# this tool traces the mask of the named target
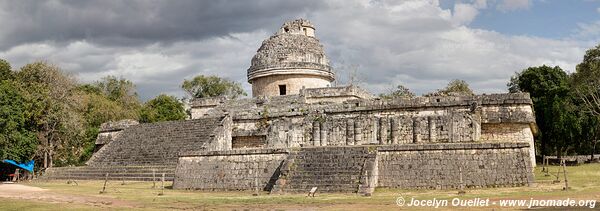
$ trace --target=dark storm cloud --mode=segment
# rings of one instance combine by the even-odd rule
[[[123,45],[134,46],[149,43],[188,40],[199,40],[215,36],[222,36],[232,33],[249,31],[264,27],[272,28],[281,24],[281,20],[294,18],[300,14],[318,8],[327,7],[318,1],[299,1],[255,0],[251,1],[243,0],[196,1],[192,0],[164,1],[131,0],[127,1],[81,1],[77,0],[51,1],[7,1],[0,1],[0,22],[4,29],[0,33],[0,50],[26,43],[45,41],[68,42],[75,40],[84,40],[105,45]]]
[[[77,74],[81,82],[92,82],[108,75],[123,77],[136,83],[142,99],[147,100],[161,93],[184,95],[179,87],[182,81],[198,75],[216,75],[240,82],[246,91],[250,93],[250,86],[246,81],[246,71],[253,56],[263,40],[276,31],[284,21],[297,18],[307,18],[317,27],[316,35],[323,45],[336,70],[340,85],[349,81],[349,75],[354,73],[361,85],[376,94],[402,84],[418,93],[426,93],[445,86],[448,81],[455,78],[467,80],[478,93],[503,92],[511,75],[524,68],[541,64],[556,65],[572,70],[587,47],[591,45],[577,40],[557,40],[535,37],[506,35],[492,31],[472,28],[467,25],[478,15],[478,6],[461,3],[463,10],[450,10],[441,8],[437,0],[370,0],[286,1],[267,0],[161,1],[150,0],[114,1],[0,1],[0,58],[8,60],[15,68],[37,60],[45,60],[56,64],[66,71]]]

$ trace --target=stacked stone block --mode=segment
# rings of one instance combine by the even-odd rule
[[[130,127],[124,130],[120,136],[115,140],[106,145],[100,150],[88,161],[88,165],[93,166],[111,166],[144,165],[167,165],[176,166],[179,152],[195,151],[207,148],[215,137],[219,135],[219,126],[223,126],[223,117],[217,117],[183,121],[177,121],[143,124]]]
[[[174,188],[179,189],[192,189],[218,191],[237,190],[249,190],[270,191],[276,180],[278,178],[280,165],[287,156],[287,150],[265,149],[252,149],[250,150],[235,150],[219,152],[220,151],[211,152],[185,153],[180,157],[175,176]]]
[[[533,183],[532,167],[529,158],[529,144],[525,143],[456,143],[452,144],[434,144],[414,145],[382,146],[378,147],[378,185],[382,187],[412,189],[446,189],[463,187],[484,187],[517,186],[529,185]]]
[[[281,174],[272,192],[296,192],[305,193],[317,186],[319,192],[358,192],[361,185],[368,186],[365,181],[370,181],[365,178],[365,171],[373,172],[374,163],[376,159],[376,147],[313,147],[309,148],[303,148],[296,151],[292,151],[281,169]],[[372,184],[373,188],[376,185]],[[367,176],[373,174],[366,174]],[[371,167],[371,169],[366,168]]]

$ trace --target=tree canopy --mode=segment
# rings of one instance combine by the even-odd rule
[[[0,81],[0,159],[10,159],[22,162],[31,159],[37,147],[38,140],[34,132],[27,125],[28,120],[27,116],[26,105],[27,101],[17,86],[8,80]]]
[[[225,96],[229,98],[237,98],[241,96],[246,96],[247,94],[242,88],[240,84],[236,82],[216,76],[209,76],[199,75],[190,80],[185,80],[181,86],[186,93],[190,96],[194,98],[201,98],[221,96]]]
[[[580,131],[580,120],[577,112],[577,108],[572,99],[572,93],[569,92],[569,76],[559,66],[551,67],[543,65],[538,67],[530,67],[514,75],[508,84],[509,92],[529,92],[532,99],[536,118],[536,122],[542,134],[538,137],[541,153],[545,155],[549,154],[550,149],[554,149],[559,156],[573,144],[575,137]]]
[[[141,111],[140,118],[140,122],[145,123],[150,123],[154,122],[165,121],[184,120],[187,116],[184,108],[182,103],[174,97],[162,94],[155,98],[146,102]]]
[[[587,50],[582,62],[576,66],[576,71],[573,75],[573,88],[578,97],[581,99],[584,104],[584,109],[591,114],[595,116],[600,118],[600,44],[594,48]]]
[[[0,60],[0,81],[10,79],[12,78],[12,73],[10,64],[5,60],[1,59]]]

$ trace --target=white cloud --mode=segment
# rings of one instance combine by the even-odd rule
[[[595,10],[599,13],[600,13],[600,7]]]
[[[359,76],[363,77],[363,86],[375,93],[381,92],[397,84],[402,84],[419,93],[426,93],[442,87],[450,80],[455,78],[467,80],[478,93],[505,92],[507,82],[512,74],[530,66],[547,65],[558,65],[572,72],[586,50],[596,43],[577,41],[573,38],[559,40],[528,36],[513,36],[487,30],[470,28],[468,24],[477,16],[477,11],[488,6],[486,1],[477,1],[470,4],[457,4],[453,11],[440,8],[437,1],[357,1],[332,1],[327,3],[327,7],[304,12],[298,16],[310,19],[316,27],[316,32],[338,72],[338,80],[347,81],[348,66],[357,65]],[[250,86],[246,81],[246,71],[254,54],[262,41],[276,31],[278,26],[274,26],[267,31],[259,29],[199,40],[186,40],[164,43],[159,41],[141,46],[106,46],[87,40],[82,40],[66,43],[40,42],[18,45],[0,53],[0,58],[6,58],[15,68],[41,58],[56,63],[68,71],[78,73],[82,81],[90,82],[110,74],[128,78],[137,84],[141,95],[146,99],[161,93],[182,94],[179,87],[182,80],[198,74],[209,74],[223,76],[240,82],[250,94]],[[597,33],[597,26],[580,25],[583,35]],[[276,17],[281,24],[285,20]]]
[[[467,25],[474,20],[478,13],[477,9],[474,5],[458,3],[454,5],[454,12],[452,18],[454,23],[458,25],[463,25],[463,24]]]
[[[501,11],[505,12],[523,9],[527,9],[529,8],[531,4],[531,0],[503,0],[497,5],[497,9]]]
[[[487,8],[487,0],[475,0],[474,2],[474,6],[478,9],[483,9]]]
[[[580,39],[594,39],[594,38],[598,41],[600,41],[600,20],[597,21],[589,23],[579,23],[577,24],[578,28],[576,29],[576,33],[573,37]]]

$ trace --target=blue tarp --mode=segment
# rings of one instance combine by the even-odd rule
[[[30,172],[33,172],[34,166],[34,160],[31,160],[25,163],[17,163],[16,161],[12,160],[11,160],[5,159],[7,160],[3,160],[3,162],[11,164],[23,169],[24,169]]]

